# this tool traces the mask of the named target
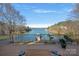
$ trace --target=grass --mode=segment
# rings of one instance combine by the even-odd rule
[[[0,40],[7,40],[8,36],[6,35],[0,35]]]

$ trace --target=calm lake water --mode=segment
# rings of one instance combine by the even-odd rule
[[[42,38],[42,40],[48,40],[49,39],[48,32],[45,28],[32,28],[32,30],[30,32],[20,35],[16,37],[16,41],[34,41],[36,36],[37,36],[37,33],[41,34]]]

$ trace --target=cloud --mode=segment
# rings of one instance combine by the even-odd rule
[[[62,13],[66,12],[70,12],[74,9],[67,9],[61,10],[55,11],[57,10],[51,10],[39,9],[33,9],[35,10],[31,10],[35,13]]]
[[[65,12],[72,12],[73,10],[73,8],[66,8],[62,11]]]
[[[52,10],[47,10],[39,9],[34,9],[33,12],[38,13],[50,13],[57,12]]]
[[[72,9],[68,9],[67,12],[72,12],[74,10]]]
[[[48,28],[46,27],[53,25],[51,24],[28,24],[25,26],[28,26],[34,28]]]

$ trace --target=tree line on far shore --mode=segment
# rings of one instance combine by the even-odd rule
[[[29,27],[27,27],[23,25],[15,25],[17,26],[13,26],[15,27],[13,31],[12,32],[14,31],[14,34],[22,34],[29,31]],[[6,23],[0,22],[0,35],[8,35],[9,33],[9,28],[7,27],[11,26]]]

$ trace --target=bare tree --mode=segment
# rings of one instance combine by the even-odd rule
[[[0,14],[3,19],[4,22],[7,23],[8,26],[6,27],[8,27],[9,35],[11,41],[14,42],[15,38],[14,40],[15,37],[13,36],[15,36],[16,28],[17,25],[21,25],[24,24],[25,20],[23,16],[17,11],[15,10],[11,4],[6,4],[8,3],[4,4],[0,4],[1,5],[1,9],[0,7],[1,13]]]

